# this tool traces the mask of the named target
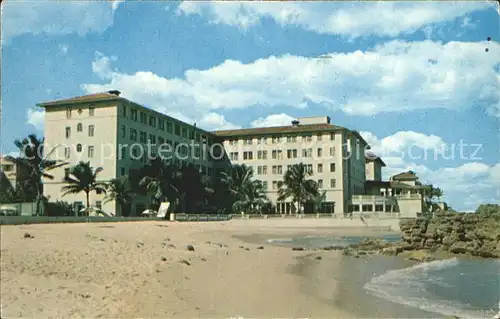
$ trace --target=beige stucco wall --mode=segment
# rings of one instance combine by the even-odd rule
[[[54,152],[48,158],[66,161],[69,164],[50,172],[54,179],[44,179],[44,195],[48,197],[50,201],[62,200],[71,203],[79,201],[85,203],[85,193],[62,196],[61,189],[64,185],[63,181],[65,168],[69,168],[81,161],[88,162],[95,168],[102,167],[103,171],[98,174],[98,180],[107,181],[116,177],[116,167],[114,147],[117,140],[117,109],[115,103],[95,103],[94,117],[89,115],[89,104],[83,104],[72,107],[71,118],[67,118],[67,107],[48,107],[45,111],[45,152],[46,156],[54,148]],[[105,195],[92,193],[90,197],[90,204],[95,205],[97,201],[101,201],[103,210],[115,215],[115,202],[103,203]],[[89,145],[94,147],[94,156],[90,158],[88,152]],[[89,136],[89,125],[94,125],[94,136]],[[69,147],[71,155],[67,159],[65,155],[65,147]],[[70,137],[66,139],[66,127],[71,127]],[[83,131],[77,133],[77,126],[81,122]],[[82,152],[77,152],[77,144],[82,144]]]
[[[279,143],[273,143],[273,139],[269,136],[264,139],[265,143],[258,144],[258,137],[252,137],[252,145],[247,145],[243,141],[246,137],[239,138],[237,143],[233,144],[228,140],[224,141],[224,147],[229,157],[232,152],[238,152],[238,160],[231,160],[232,164],[245,164],[253,168],[255,178],[262,181],[267,184],[267,195],[275,205],[277,201],[277,189],[273,189],[273,181],[282,181],[288,165],[296,164],[301,162],[307,165],[312,165],[313,170],[313,174],[310,178],[316,181],[323,180],[323,187],[320,189],[326,191],[326,201],[335,201],[335,213],[342,214],[344,210],[343,174],[342,147],[342,135],[339,131],[335,133],[335,140],[330,140],[330,132],[323,132],[318,140],[318,133],[313,133],[310,142],[304,137],[298,136],[295,142],[291,141],[287,141],[287,135],[284,135]],[[282,157],[278,159],[272,159],[272,150],[282,150]],[[287,158],[288,149],[297,149],[297,158]],[[243,152],[253,152],[253,160],[243,160]],[[312,157],[302,157],[302,149],[311,149],[312,153]],[[258,150],[267,151],[267,159],[258,159]],[[267,175],[258,174],[258,166],[267,166]],[[273,165],[281,165],[281,173],[273,174]],[[335,178],[336,182],[335,188],[330,187],[330,180]],[[335,172],[330,172],[330,163],[335,163]],[[334,155],[330,157],[330,147],[335,147]],[[318,164],[322,164],[322,173],[318,173]],[[322,150],[321,156],[318,156],[318,149]]]
[[[366,171],[366,180],[382,181],[382,175],[381,170],[382,172],[382,167],[379,162],[375,161],[369,161],[365,163]]]

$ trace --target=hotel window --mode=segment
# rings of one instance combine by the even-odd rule
[[[150,116],[149,119],[149,125],[153,127],[156,127],[156,117],[152,116]]]
[[[303,135],[303,140],[305,140],[307,142],[311,142],[312,140],[312,135],[305,135],[304,137]]]
[[[335,163],[331,163],[330,166],[330,172],[335,172],[336,170],[336,168]]]
[[[71,134],[71,129],[70,127],[66,127],[65,130],[65,134],[66,138],[70,138]]]
[[[272,138],[272,142],[273,144],[280,143],[281,141],[281,137],[279,136],[273,136]]]
[[[165,121],[163,119],[159,119],[158,121],[159,127],[160,130],[164,130],[165,128]]]
[[[175,124],[175,129],[174,131],[176,135],[180,136],[181,134],[181,128],[179,124]]]
[[[137,141],[137,130],[132,128],[130,130],[130,139],[133,141]]]
[[[91,137],[95,136],[94,135],[94,125],[89,125],[88,130],[88,135]]]
[[[88,146],[88,156],[89,158],[93,158],[94,156],[94,146]]]
[[[289,159],[293,158],[297,158],[297,150],[295,149],[288,149],[287,152],[287,158]]]
[[[165,141],[165,139],[163,137],[159,136],[158,137],[158,143],[159,145],[163,145]]]
[[[318,173],[322,173],[323,171],[323,164],[317,164],[317,171]]]
[[[126,137],[126,128],[123,124],[121,127],[121,137],[124,138]]]
[[[231,152],[230,155],[230,159],[232,160],[236,160],[237,162],[238,158],[238,152]]]
[[[265,151],[262,151],[262,159],[266,160],[267,158],[267,150],[263,150]]]
[[[195,135],[195,141],[200,142],[200,135],[201,134],[197,133]]]
[[[313,172],[313,166],[312,164],[308,164],[306,165],[308,173],[312,174]]]
[[[278,165],[277,168],[277,174],[283,174],[282,167],[282,165]]]
[[[150,144],[156,144],[156,135],[153,134],[149,134],[149,140]]]
[[[69,119],[71,118],[72,109],[71,108],[67,108],[69,109],[66,109],[66,118]]]
[[[309,149],[303,149],[302,152],[302,157],[308,158],[312,157],[312,148],[307,148]]]
[[[318,181],[318,187],[319,189],[323,188],[323,181],[324,180],[320,179]]]
[[[317,155],[318,157],[322,157],[322,148],[318,148],[317,151]]]
[[[335,156],[335,147],[330,147],[330,156]]]
[[[330,133],[330,140],[335,140],[335,133]]]
[[[64,171],[64,177],[65,179],[69,177],[70,175],[70,170],[69,168],[65,168]]]
[[[272,184],[272,188],[273,190],[277,190],[278,188],[278,182],[277,181],[273,181]]]
[[[188,137],[187,132],[187,128],[183,127],[185,128],[182,128],[182,136],[183,138],[187,138]]]
[[[127,116],[127,108],[126,106],[122,106],[122,114],[125,119]]]
[[[252,145],[252,138],[246,138],[243,140],[243,144],[246,145]]]
[[[272,168],[272,174],[277,174],[277,165],[273,165]]]
[[[330,186],[331,188],[335,188],[336,186],[336,179],[331,179],[330,182]]]
[[[267,181],[263,181],[262,184],[264,189],[267,190],[268,186],[268,182]]]
[[[138,111],[135,109],[131,109],[131,118],[133,121],[137,121],[137,115]]]
[[[262,166],[258,166],[257,169],[257,173],[258,175],[262,175]]]
[[[289,171],[291,169],[292,165],[287,165],[287,171]]]
[[[95,205],[98,209],[102,209],[102,201],[97,201],[96,200]]]
[[[124,176],[126,173],[125,169],[126,168],[122,167],[121,166],[120,171],[121,176]]]
[[[257,151],[257,159],[262,159],[263,153],[263,151],[259,151],[261,150]]]
[[[142,132],[141,130],[139,137],[139,141],[142,143],[146,143],[147,141],[147,136],[146,132]]]
[[[89,116],[94,116],[95,111],[95,107],[93,106],[89,106]]]
[[[82,150],[82,145],[81,144],[77,144],[76,150],[78,151],[76,152],[81,152]]]
[[[297,138],[296,136],[287,136],[287,142],[296,142]]]
[[[267,165],[264,165],[262,168],[262,173],[263,175],[267,175]]]
[[[83,127],[82,123],[78,123],[77,126],[77,132],[82,132],[83,128]]]
[[[317,133],[317,141],[321,141],[322,139],[322,133]]]
[[[247,152],[243,152],[243,160],[252,160],[253,158],[253,152],[249,151],[245,151]]]
[[[169,122],[167,122],[167,131],[168,133],[172,133],[173,131],[173,124]]]
[[[140,112],[140,122],[143,124],[147,124],[147,114],[143,112]]]
[[[257,144],[266,144],[266,138],[264,137],[259,137],[261,138],[257,138]]]
[[[122,147],[121,149],[120,158],[118,159],[123,160],[126,158],[126,148]]]
[[[65,152],[64,150],[65,158],[68,159],[70,158],[70,147],[65,147]]]

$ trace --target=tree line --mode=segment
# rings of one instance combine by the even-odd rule
[[[267,196],[265,186],[261,181],[254,179],[254,173],[252,168],[243,164],[230,166],[215,177],[203,176],[196,167],[190,163],[175,165],[160,158],[154,158],[146,165],[138,169],[131,169],[128,175],[105,181],[98,179],[102,168],[93,168],[89,162],[81,162],[69,168],[69,173],[64,179],[65,184],[62,188],[63,197],[69,194],[82,194],[86,204],[86,209],[90,208],[90,194],[94,192],[105,193],[104,202],[115,201],[119,205],[123,215],[128,216],[131,211],[130,207],[137,196],[149,196],[150,204],[148,208],[157,210],[161,202],[169,201],[174,212],[196,213],[202,210],[226,214],[243,212],[248,213],[273,213],[275,208]],[[52,170],[69,164],[59,160],[50,160],[48,156],[43,155],[43,139],[32,134],[25,138],[14,142],[20,153],[18,157],[8,156],[7,158],[20,168],[16,189],[10,190],[6,187],[0,187],[0,203],[29,202],[36,202],[36,213],[55,214],[50,210],[57,210],[70,215],[71,205],[62,201],[55,202],[55,207],[43,194],[43,178],[53,180]],[[325,193],[320,193],[317,182],[309,178],[312,174],[302,162],[291,166],[285,173],[278,191],[278,202],[290,199],[300,210],[308,203],[318,208],[325,197]]]

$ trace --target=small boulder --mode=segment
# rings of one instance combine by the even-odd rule
[[[194,253],[195,250],[193,246],[191,245],[186,245],[186,250],[191,251],[193,251]]]
[[[293,246],[292,251],[302,251],[305,249],[302,247],[294,247]]]

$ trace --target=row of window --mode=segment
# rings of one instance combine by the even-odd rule
[[[172,145],[172,141],[168,140],[161,136],[155,136],[157,135],[150,133],[148,136],[147,132],[142,131],[138,131],[138,130],[134,128],[130,128],[129,131],[129,139],[132,141],[137,141],[139,138],[139,142],[143,143],[147,143],[148,142],[155,145],[157,140],[159,145],[166,143],[170,145]],[[127,134],[126,126],[122,125],[121,128],[121,136],[122,138],[126,138],[126,132]],[[202,143],[207,143],[207,139],[203,139]]]
[[[88,147],[87,145],[87,155],[89,158],[93,158],[94,156],[94,150],[95,150],[94,146],[89,145]],[[64,150],[64,157],[67,159],[69,159],[71,155],[71,149],[68,145]],[[82,144],[77,144],[76,147],[76,152],[81,153],[83,149],[83,148]]]
[[[261,165],[257,166],[257,175],[267,175],[268,169],[267,165]],[[281,165],[272,165],[272,174],[283,174],[283,166]],[[307,171],[311,174],[313,174],[313,166],[312,164],[308,164],[306,166],[305,164]],[[323,164],[317,164],[317,173],[323,173]],[[336,167],[335,163],[330,163],[330,172],[334,172],[336,171]],[[289,170],[293,166],[291,165],[287,165],[287,170]]]
[[[88,128],[88,136],[92,137],[93,136],[94,136],[95,129],[94,125],[89,125]],[[68,126],[65,129],[65,136],[66,138],[70,138],[71,136],[71,128],[72,127]],[[77,126],[77,132],[83,132],[83,125],[82,123],[78,123]]]
[[[94,105],[90,105],[88,109],[88,115],[90,116],[94,116],[95,112],[95,108]],[[71,119],[72,117],[72,108],[67,108],[66,111],[66,117],[67,119]],[[78,108],[78,112],[80,115],[83,111],[83,109],[82,108]]]
[[[283,181],[272,181],[272,190],[276,190],[280,189],[283,183]],[[324,188],[323,180],[321,179],[320,179],[317,181],[319,190]],[[336,179],[330,179],[330,188],[336,188]],[[264,181],[262,182],[265,189],[267,189],[268,186],[267,181]]]
[[[298,158],[298,149],[288,149],[286,153],[288,159],[293,159]],[[256,151],[257,155],[257,159],[267,160],[268,156],[268,150],[260,150]],[[302,149],[302,158],[312,158],[313,152],[313,148],[309,148],[305,149]],[[272,150],[271,155],[272,153],[272,159],[283,159],[283,150]],[[251,160],[254,158],[253,151],[244,151],[242,160]],[[239,152],[230,152],[229,155],[230,160],[239,161]],[[316,153],[318,158],[323,156],[323,148],[317,148]],[[329,147],[329,153],[331,157],[335,156],[335,147]]]
[[[297,142],[299,139],[305,142],[312,142],[313,138],[312,139],[313,135],[309,133],[302,135],[275,136],[271,136],[271,143],[274,144],[281,143],[286,137],[286,142]],[[256,144],[267,144],[268,138],[266,137],[248,137],[241,139],[243,141],[243,145],[252,145],[255,139]],[[316,133],[316,141],[322,141],[324,133]],[[230,145],[237,145],[240,139],[230,139],[229,142]],[[328,133],[331,141],[335,140],[335,133]]]
[[[157,128],[168,133],[200,142],[200,141],[207,142],[207,136],[196,131],[193,127],[189,127],[183,126],[179,123],[173,123],[166,120],[152,115],[148,116],[145,112],[136,110],[138,109],[130,108],[130,120],[138,121],[142,124],[148,125],[152,127]],[[122,105],[122,116],[127,119],[127,107]]]

